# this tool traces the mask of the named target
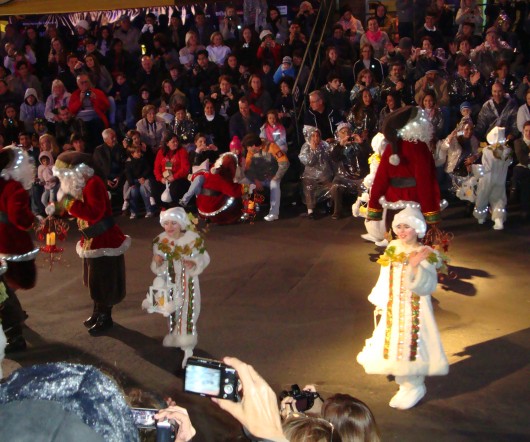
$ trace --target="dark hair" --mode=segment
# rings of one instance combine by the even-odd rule
[[[423,107],[423,103],[424,99],[428,96],[432,97],[433,100],[435,105],[437,104],[437,100],[436,95],[433,90],[429,90],[424,93],[424,97],[422,99],[421,107]]]
[[[22,66],[27,66],[25,67],[29,68],[29,62],[28,64],[27,60],[21,60],[17,62],[15,66],[18,71]]]
[[[333,81],[335,79],[341,79],[341,75],[337,72],[333,70],[331,71],[330,71],[326,77],[326,79],[328,83]]]
[[[197,60],[200,55],[205,55],[208,59],[208,51],[206,49],[202,49],[196,52],[196,58]]]
[[[245,135],[241,141],[242,147],[247,148],[251,146],[261,146],[262,142],[262,141],[258,134],[254,133],[249,133]]]
[[[175,138],[176,138],[178,142],[178,137],[173,131],[169,131],[164,134],[164,135],[161,142],[161,147],[162,153],[164,156],[168,154],[169,150],[170,150],[168,146],[167,147],[168,142]],[[181,147],[179,142],[177,150]]]
[[[523,129],[529,126],[530,126],[530,120],[527,120],[523,125]],[[530,93],[530,88],[527,93],[527,94]]]

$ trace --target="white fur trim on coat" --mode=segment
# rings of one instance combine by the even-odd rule
[[[130,236],[126,235],[126,238],[118,248],[105,248],[84,250],[82,246],[80,240],[76,246],[76,251],[80,258],[97,258],[105,256],[119,256],[123,254],[127,251],[131,244],[131,240]]]

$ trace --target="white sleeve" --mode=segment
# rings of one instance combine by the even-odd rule
[[[423,260],[418,267],[416,274],[413,274],[412,269],[409,268],[405,284],[406,284],[406,288],[421,296],[429,295],[435,291],[438,281],[437,272],[435,266],[426,260]]]

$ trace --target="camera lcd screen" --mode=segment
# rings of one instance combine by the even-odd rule
[[[199,365],[187,365],[186,369],[185,390],[190,392],[208,395],[217,397],[220,393],[221,373],[219,369],[201,366]]]
[[[156,422],[154,416],[159,410],[153,409],[133,408],[131,410],[133,414],[135,425],[139,428],[147,428],[152,429],[156,428]]]

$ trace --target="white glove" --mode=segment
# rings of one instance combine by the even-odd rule
[[[55,210],[55,205],[52,203],[47,206],[46,205],[45,211],[46,215],[50,216],[55,214],[56,208]]]
[[[149,24],[145,24],[142,29],[141,32],[144,33],[148,32],[153,33],[154,29],[153,30],[153,25]]]

